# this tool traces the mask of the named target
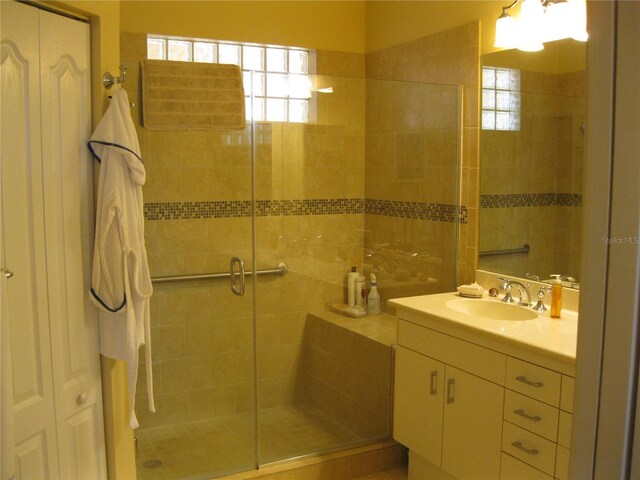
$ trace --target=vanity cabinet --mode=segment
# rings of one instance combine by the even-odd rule
[[[394,438],[428,461],[457,478],[498,479],[500,470],[500,453],[504,388],[498,384],[457,367],[462,366],[474,371],[469,350],[475,350],[477,346],[433,332],[438,347],[432,349],[424,348],[424,342],[420,341],[425,332],[415,325],[401,321],[399,328],[399,338],[406,338],[405,345],[399,344],[397,348],[394,389]],[[492,356],[496,352],[482,352]],[[504,373],[504,355],[501,368]]]
[[[398,343],[396,351],[394,393],[394,438],[431,465],[437,467],[442,478],[508,480],[564,480],[568,478],[568,470],[574,379],[567,374],[518,358],[518,349],[507,345],[501,352],[500,343],[487,341],[486,347],[480,342],[467,341],[417,323],[415,315],[398,312]],[[426,473],[412,468],[410,460],[410,478],[425,478]],[[530,359],[524,352],[521,357]],[[434,476],[430,469],[429,478]]]

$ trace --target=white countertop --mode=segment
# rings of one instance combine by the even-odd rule
[[[454,335],[450,330],[454,329],[459,333],[467,332],[517,347],[525,348],[537,354],[551,356],[563,362],[575,364],[577,336],[578,313],[570,310],[562,310],[561,319],[551,319],[549,311],[537,315],[536,319],[519,321],[499,320],[460,313],[446,306],[448,301],[462,298],[456,292],[391,299],[388,304],[402,311],[407,311],[418,315],[413,317],[424,326]],[[500,298],[492,298],[485,293],[481,299],[469,299],[469,301],[481,301],[500,302]]]

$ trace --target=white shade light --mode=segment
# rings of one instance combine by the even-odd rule
[[[586,28],[587,19],[586,14],[586,0],[568,0],[569,8],[570,12],[568,18],[570,21],[570,31],[569,36],[578,41],[586,41],[588,38],[588,34]]]
[[[505,48],[513,48],[517,47],[518,43],[517,21],[512,17],[505,13],[496,21],[496,30],[494,47]]]
[[[496,33],[494,46],[500,48],[517,48],[524,51],[538,51],[544,48],[542,43],[567,38],[572,38],[579,41],[585,41],[589,38],[586,29],[586,0],[551,0],[544,2],[540,0],[523,0],[518,20],[512,17],[506,12],[520,2],[516,0],[512,5],[503,8],[503,12],[496,22]]]
[[[525,51],[538,51],[543,49],[542,38],[542,34],[544,27],[544,8],[539,0],[524,0],[521,7],[519,23],[520,39],[518,49]]]

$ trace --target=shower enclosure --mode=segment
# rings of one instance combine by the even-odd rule
[[[255,468],[266,463],[350,446],[390,437],[391,348],[374,344],[375,356],[367,357],[354,336],[332,337],[322,320],[310,321],[310,313],[324,311],[327,303],[345,302],[345,276],[350,267],[378,274],[382,303],[393,297],[452,290],[455,284],[457,227],[462,217],[459,200],[460,87],[316,75],[311,77],[308,122],[250,121],[244,130],[153,131],[137,126],[148,176],[145,191],[146,239],[152,277],[226,272],[223,278],[156,283],[152,300],[152,329],[156,414],[145,412],[144,379],[139,379],[138,479],[207,478]],[[253,91],[248,108],[255,113],[262,105],[260,95]],[[267,272],[282,263],[287,265],[287,273]],[[240,262],[241,258],[246,274],[241,288]]]

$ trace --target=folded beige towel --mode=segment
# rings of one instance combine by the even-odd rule
[[[142,103],[143,125],[149,129],[172,130],[205,129],[243,129],[245,125],[245,102],[241,69],[236,65],[150,60],[143,60],[141,64],[142,78]]]

